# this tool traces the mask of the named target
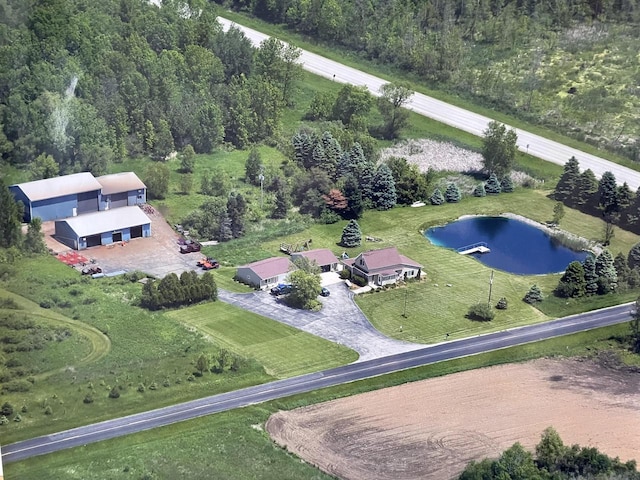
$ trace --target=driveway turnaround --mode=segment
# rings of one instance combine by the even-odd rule
[[[318,297],[323,304],[321,311],[313,312],[290,308],[284,302],[282,297],[275,297],[267,291],[263,291],[244,294],[233,293],[219,289],[218,294],[219,300],[272,319],[353,349],[360,355],[358,362],[375,359],[399,353],[408,352],[422,348],[426,346],[387,338],[373,327],[354,302],[353,297],[344,281],[325,286],[330,290],[330,297]]]
[[[619,184],[626,182],[634,192],[640,185],[640,173],[625,167],[523,130],[516,129],[518,137],[517,145],[522,151],[539,158],[562,166],[574,155],[579,162],[582,170],[591,169],[598,178],[606,171],[612,172]],[[455,106],[420,93],[415,93],[405,107],[419,114],[481,137],[492,119]],[[373,95],[380,96],[379,90],[387,81],[307,51],[301,50],[300,62],[304,69],[312,73],[338,82],[367,87]],[[232,26],[240,30],[256,47],[270,36],[218,16],[218,21],[225,31]]]

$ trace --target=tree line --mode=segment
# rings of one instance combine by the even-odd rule
[[[578,161],[575,157],[571,157],[564,166],[563,174],[558,182],[554,192],[554,198],[566,205],[591,215],[600,216],[605,220],[604,245],[608,244],[614,233],[613,227],[616,226],[640,234],[640,192],[632,192],[626,182],[618,186],[614,174],[607,170],[598,181],[590,169],[581,172]]]
[[[566,480],[579,478],[587,480],[596,479],[639,480],[640,476],[635,459],[624,463],[617,458],[612,458],[593,447],[582,447],[576,444],[570,446],[564,444],[560,436],[553,428],[549,427],[543,432],[540,442],[535,446],[535,455],[524,449],[520,443],[516,443],[511,447],[503,452],[498,459],[486,459],[479,462],[472,461],[460,476],[459,480]]]
[[[267,40],[257,49],[236,29],[223,32],[216,19],[216,7],[208,2],[195,0],[188,3],[164,1],[161,8],[134,0],[110,0],[91,2],[60,0],[34,1],[2,0],[0,24],[0,153],[4,161],[23,168],[32,168],[34,179],[79,171],[105,174],[109,163],[144,154],[161,161],[173,151],[191,145],[195,153],[207,153],[226,143],[242,148],[275,135],[279,128],[283,110],[288,107],[295,81],[300,76],[301,68],[296,62],[300,52],[273,39]]]
[[[156,310],[164,308],[169,308],[192,304],[204,301],[215,301],[217,298],[217,287],[214,279],[210,272],[206,272],[200,277],[194,270],[184,272],[178,277],[174,272],[167,275],[160,280],[147,279],[147,282],[143,285],[140,300],[140,304],[145,308],[152,310]]]

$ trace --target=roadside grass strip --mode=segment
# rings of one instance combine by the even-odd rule
[[[280,323],[220,302],[204,304],[167,313],[170,318],[196,329],[221,348],[225,348],[240,355],[254,359],[264,366],[266,372],[277,378],[284,378],[347,364],[357,360],[358,355],[352,350]]]

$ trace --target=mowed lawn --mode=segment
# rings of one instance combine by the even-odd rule
[[[257,361],[264,366],[266,373],[278,378],[285,378],[339,366],[356,361],[358,357],[357,353],[347,348],[275,321],[221,302],[214,302],[166,313],[172,318],[188,326],[195,328],[221,347]]]
[[[356,301],[373,325],[384,334],[394,338],[421,343],[433,343],[446,339],[458,338],[549,320],[548,316],[521,300],[535,282],[545,295],[550,297],[561,275],[521,276],[495,270],[491,294],[491,303],[493,307],[502,296],[509,302],[506,310],[495,310],[496,318],[490,322],[478,322],[464,318],[472,304],[489,300],[489,284],[492,270],[473,258],[460,255],[449,249],[433,246],[422,233],[428,226],[443,225],[464,215],[498,215],[504,213],[515,213],[542,223],[552,220],[555,201],[548,198],[550,191],[540,190],[518,189],[513,193],[481,198],[466,197],[460,203],[416,208],[399,207],[387,212],[369,211],[358,221],[363,235],[361,247],[346,249],[337,245],[346,222],[325,226],[318,225],[289,238],[281,238],[264,244],[265,249],[276,252],[280,241],[294,243],[303,239],[312,238],[314,248],[328,247],[338,255],[345,251],[352,259],[362,251],[394,246],[402,253],[424,266],[423,281],[405,286],[357,296]],[[600,241],[604,231],[604,222],[600,219],[565,207],[566,214],[559,228],[592,241]],[[631,247],[640,240],[639,236],[617,228],[609,249],[614,256],[621,251],[626,255]],[[366,241],[367,236],[379,238],[379,242]]]

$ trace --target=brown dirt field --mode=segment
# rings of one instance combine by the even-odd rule
[[[517,441],[532,452],[546,426],[553,426],[566,444],[596,447],[613,458],[640,460],[640,373],[606,368],[587,360],[559,360],[543,359],[521,364],[512,364],[470,371],[384,389],[290,411],[277,412],[267,421],[266,429],[277,443],[324,471],[343,479],[406,480],[410,479],[441,480],[457,477],[469,461],[497,456]]]

